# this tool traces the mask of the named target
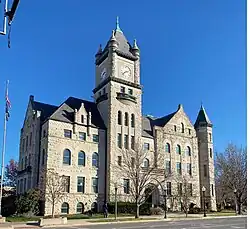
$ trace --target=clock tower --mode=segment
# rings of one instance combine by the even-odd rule
[[[106,200],[110,201],[114,187],[113,188],[114,183],[122,183],[124,178],[116,174],[112,169],[113,166],[117,161],[118,156],[121,156],[121,151],[125,149],[133,149],[135,144],[140,144],[141,134],[141,98],[142,92],[140,82],[140,52],[135,39],[132,46],[127,40],[123,32],[120,28],[118,19],[117,17],[116,29],[112,31],[112,35],[104,48],[100,45],[99,49],[95,57],[96,72],[95,89],[93,90],[95,102],[107,128],[106,143],[106,182]]]

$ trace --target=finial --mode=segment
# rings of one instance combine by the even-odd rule
[[[133,49],[139,49],[137,44],[137,40],[135,38],[134,40]]]
[[[102,45],[100,44],[99,46],[98,53],[101,53],[102,51]]]
[[[119,25],[119,17],[117,15],[116,22],[116,31],[118,31],[122,32]]]
[[[200,108],[202,111],[203,107],[203,102],[201,100],[201,106]]]

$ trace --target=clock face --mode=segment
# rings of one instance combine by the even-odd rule
[[[122,76],[124,76],[126,78],[131,76],[131,69],[127,66],[122,66],[121,68],[121,72]]]
[[[101,73],[101,80],[104,80],[106,77],[107,73],[106,68],[104,68]]]

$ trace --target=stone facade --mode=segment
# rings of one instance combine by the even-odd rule
[[[22,193],[31,188],[41,187],[42,178],[46,175],[46,171],[53,169],[61,176],[68,177],[68,188],[64,195],[55,206],[55,214],[67,213],[72,214],[79,213],[91,209],[100,210],[104,201],[114,201],[114,184],[121,184],[118,188],[118,195],[122,201],[133,201],[130,194],[124,193],[123,181],[127,179],[126,174],[118,174],[114,169],[124,147],[130,151],[135,142],[149,151],[148,163],[152,166],[155,162],[154,155],[161,155],[163,160],[157,162],[159,169],[171,171],[171,176],[159,175],[156,181],[151,181],[157,188],[152,195],[152,205],[157,206],[163,204],[163,183],[168,182],[171,191],[168,190],[167,205],[172,211],[181,210],[181,198],[178,199],[178,186],[185,181],[192,188],[192,195],[189,201],[193,203],[198,207],[203,207],[203,196],[202,187],[206,187],[205,198],[206,207],[216,211],[214,179],[212,124],[209,120],[203,107],[201,108],[194,126],[184,111],[183,106],[179,105],[177,110],[173,113],[159,118],[147,116],[142,116],[142,87],[140,83],[140,51],[135,40],[133,46],[129,45],[122,31],[118,27],[113,33],[105,48],[100,47],[96,56],[96,72],[94,94],[94,101],[91,102],[71,97],[59,106],[54,106],[37,102],[31,95],[26,114],[24,124],[21,131],[20,144],[18,186],[18,193]],[[51,203],[45,198],[43,211],[45,215],[51,214]]]

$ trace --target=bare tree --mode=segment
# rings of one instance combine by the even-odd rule
[[[238,209],[238,213],[241,214],[241,208],[242,204],[246,203],[247,193],[247,157],[246,148],[239,148],[235,145],[229,144],[224,153],[216,153],[216,182],[218,187],[219,185],[220,190],[223,190],[223,198],[228,197],[232,199],[234,198],[236,203],[236,209]]]
[[[157,168],[161,168],[158,162],[162,162],[165,160],[160,160],[161,155],[152,152],[148,150],[143,149],[140,144],[136,144],[134,150],[131,149],[127,150],[121,150],[121,157],[119,162],[118,160],[114,166],[117,176],[118,177],[123,177],[129,180],[130,184],[129,193],[136,205],[136,211],[135,218],[139,218],[139,209],[142,204],[146,201],[147,197],[151,195],[155,188],[150,185],[155,182],[162,171]]]
[[[69,192],[68,177],[59,175],[58,173],[53,170],[55,169],[49,169],[44,172],[44,176],[42,177],[43,191],[43,195],[46,200],[51,203],[52,207],[52,217],[54,217],[55,211],[55,206],[61,199],[66,194],[64,193]]]

